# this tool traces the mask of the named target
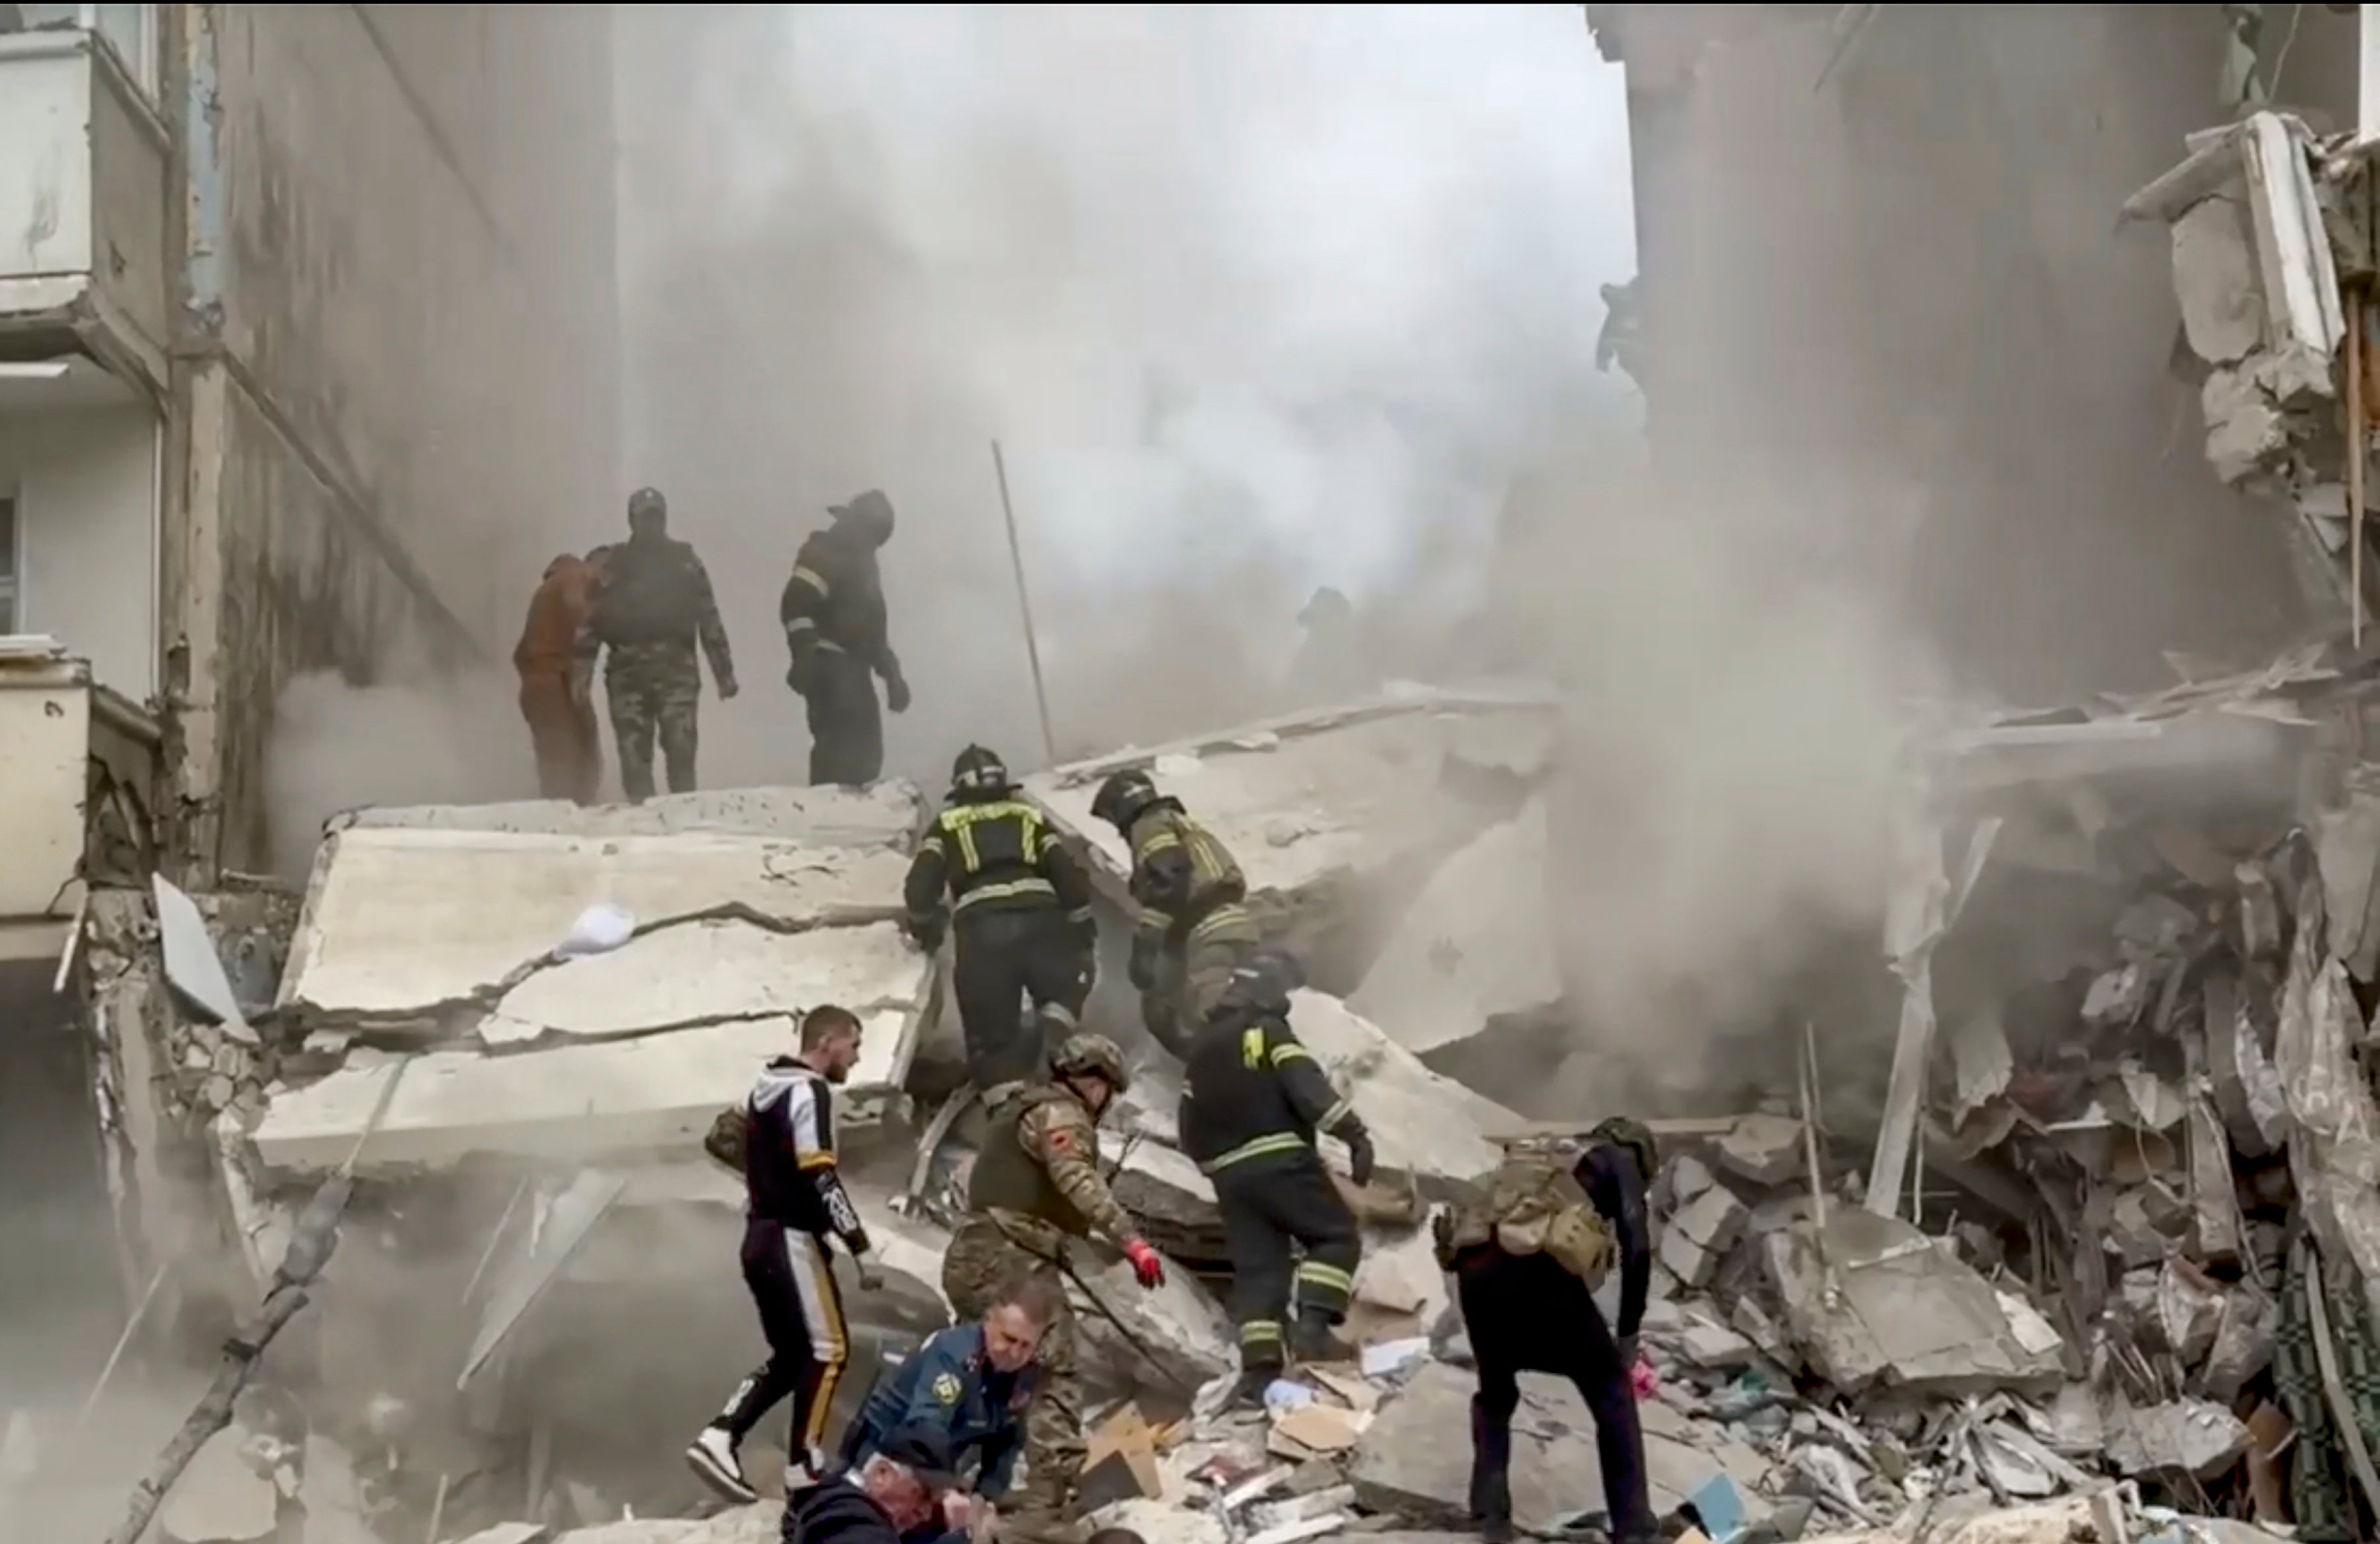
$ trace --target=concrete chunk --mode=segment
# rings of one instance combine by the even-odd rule
[[[1333,996],[1304,990],[1293,996],[1293,1023],[1302,1041],[1321,1060],[1373,1135],[1380,1169],[1390,1173],[1468,1180],[1491,1171],[1501,1160],[1501,1149],[1485,1134],[1521,1126],[1516,1114],[1424,1066],[1417,1057]]]
[[[1684,1286],[1697,1288],[1706,1285],[1724,1256],[1741,1235],[1750,1214],[1747,1207],[1725,1186],[1714,1185],[1675,1213],[1663,1229],[1658,1256]]]
[[[1779,1185],[1802,1173],[1806,1166],[1801,1121],[1779,1115],[1754,1113],[1740,1117],[1715,1147],[1721,1167],[1728,1171],[1764,1187]]]
[[[1829,1209],[1825,1254],[1839,1286],[1840,1300],[1829,1308],[1814,1224],[1806,1222],[1768,1234],[1760,1241],[1783,1305],[1788,1327],[1812,1370],[1848,1393],[1888,1385],[1923,1392],[1966,1393],[2002,1388],[2048,1388],[2059,1378],[2060,1363],[2055,1337],[2044,1345],[2045,1323],[2012,1324],[1991,1283],[1909,1223],[1856,1209]]]
[[[248,1435],[237,1428],[227,1428],[206,1441],[166,1499],[158,1514],[158,1533],[172,1544],[261,1544],[276,1536],[279,1494],[271,1479],[252,1470],[242,1453]]]
[[[1494,826],[1446,860],[1405,913],[1348,1004],[1416,1054],[1479,1034],[1496,1018],[1541,1014],[1559,1003],[1564,992],[1555,952],[1545,865],[1550,845],[1544,801],[1536,798],[1516,820]]]
[[[2185,1473],[2201,1479],[2213,1479],[2229,1469],[2249,1448],[2248,1429],[2225,1407],[2202,1400],[2186,1399],[2143,1408],[2125,1408],[2111,1412],[2107,1417],[2107,1455],[2118,1470],[2131,1476]]]

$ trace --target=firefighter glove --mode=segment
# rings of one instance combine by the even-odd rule
[[[1350,1157],[1350,1175],[1357,1186],[1368,1185],[1373,1176],[1376,1161],[1375,1148],[1367,1131],[1359,1128],[1348,1134],[1345,1138]]]
[[[737,680],[732,675],[721,677],[717,681],[718,695],[722,701],[734,699],[737,696],[740,689]]]
[[[805,697],[808,695],[812,681],[810,656],[806,653],[793,659],[789,665],[784,677],[786,685],[795,692]]]
[[[912,916],[905,921],[905,930],[920,949],[929,954],[933,954],[939,949],[945,934],[947,919],[938,915],[927,916]]]
[[[1132,1265],[1137,1283],[1144,1289],[1153,1290],[1164,1284],[1165,1275],[1162,1259],[1154,1248],[1144,1240],[1137,1237],[1125,1241],[1122,1251]]]
[[[885,682],[885,699],[887,708],[894,714],[905,713],[911,701],[911,694],[905,676],[896,666],[888,675]]]

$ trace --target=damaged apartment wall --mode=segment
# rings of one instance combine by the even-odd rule
[[[2217,485],[2189,444],[2190,391],[2163,374],[2177,322],[2160,242],[2114,232],[2114,210],[2172,162],[2184,134],[2221,116],[2223,6],[1589,6],[1601,43],[1628,67],[1651,419],[1663,456],[1691,463],[1703,444],[1731,447],[1718,475],[1729,496],[1765,492],[1838,511],[1832,554],[1899,590],[1912,625],[1977,684],[2025,700],[2168,680],[2159,652],[2177,649],[2240,662],[2270,656],[2303,614],[2279,529],[2266,514]],[[1838,20],[1873,10],[1848,49]],[[2305,90],[2332,91],[2327,73],[2304,75]]]
[[[443,670],[503,656],[516,623],[521,574],[534,574],[577,515],[611,503],[616,395],[609,11],[601,6],[177,6],[180,130],[188,181],[183,298],[193,360],[177,377],[176,519],[168,518],[166,637],[185,753],[183,857],[256,869],[271,861],[265,771],[282,688],[296,676],[324,671],[361,687],[405,666]]]

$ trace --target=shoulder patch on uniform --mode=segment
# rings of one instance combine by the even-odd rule
[[[1045,1133],[1045,1140],[1049,1148],[1056,1151],[1068,1151],[1074,1147],[1074,1137],[1072,1132],[1062,1125],[1054,1125]]]
[[[931,1386],[932,1392],[939,1403],[947,1405],[953,1405],[958,1403],[963,1391],[962,1382],[954,1373],[943,1372],[935,1378]]]

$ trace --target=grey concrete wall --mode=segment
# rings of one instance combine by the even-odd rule
[[[182,213],[187,368],[176,378],[183,441],[166,590],[184,649],[187,851],[239,867],[267,863],[263,772],[278,691],[294,673],[331,668],[363,685],[419,661],[445,668],[507,654],[525,598],[553,550],[590,546],[614,525],[617,346],[610,7],[599,6],[180,6],[176,98],[189,202]]]
[[[2220,121],[2221,9],[2211,6],[1888,6],[1823,91],[1832,6],[1617,6],[1630,75],[1639,235],[1650,330],[1662,354],[1651,396],[1657,441],[1668,453],[1841,511],[1843,553],[1898,588],[1911,622],[1968,680],[2026,699],[2171,680],[2162,650],[2248,659],[2279,645],[2305,618],[2277,520],[2216,484],[2204,464],[2194,393],[2166,373],[2176,318],[2164,231],[2114,226],[2120,201],[2182,156],[2184,133]],[[2289,65],[2282,79],[2328,91],[2327,76]],[[1894,519],[1914,508],[1914,530],[1895,535]]]

